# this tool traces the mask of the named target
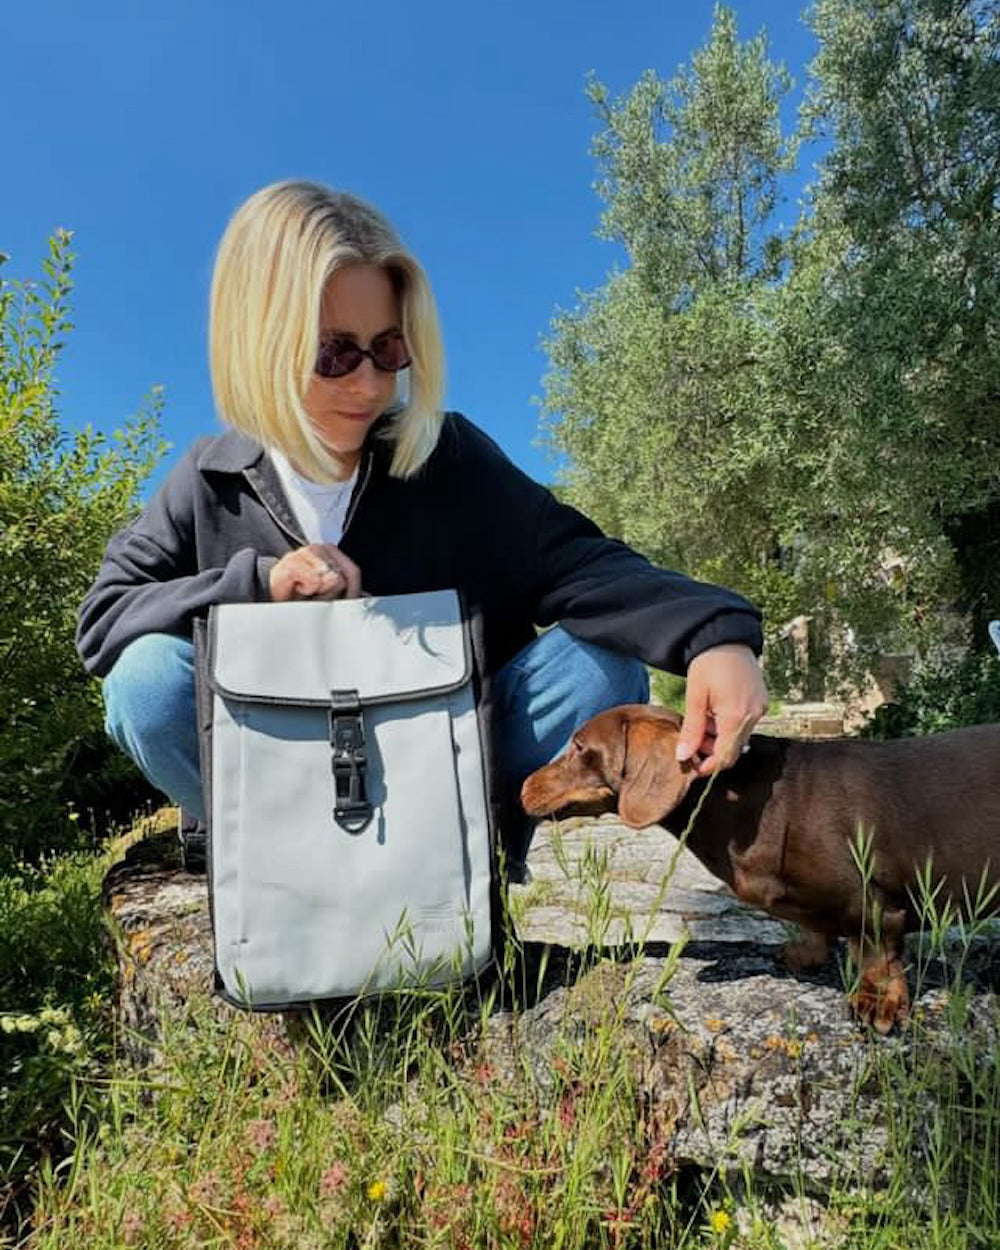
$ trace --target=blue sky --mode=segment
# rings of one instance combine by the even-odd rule
[[[220,428],[212,406],[205,351],[207,294],[214,249],[230,214],[249,193],[279,177],[310,177],[355,192],[382,208],[427,268],[441,308],[450,377],[447,401],[484,427],[524,470],[550,482],[557,467],[537,442],[544,356],[540,343],[556,308],[574,306],[577,291],[597,288],[618,259],[615,247],[595,237],[600,209],[589,150],[596,123],[583,87],[591,70],[617,94],[628,90],[647,67],[669,76],[706,40],[711,24],[712,0],[521,0],[489,5],[443,0],[280,4],[258,0],[94,0],[13,0],[5,8],[0,59],[0,114],[6,119],[0,182],[0,250],[10,254],[6,277],[36,277],[53,227],[72,229],[76,254],[75,329],[58,368],[62,416],[70,428],[89,423],[109,433],[134,411],[155,384],[166,388],[162,433],[173,445],[157,479],[193,437]],[[796,80],[787,115],[791,122],[816,45],[794,0],[734,0],[743,39],[766,28],[773,58],[784,61]]]

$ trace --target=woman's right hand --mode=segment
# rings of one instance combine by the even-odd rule
[[[361,592],[361,575],[359,567],[335,545],[315,543],[297,549],[286,554],[271,569],[269,579],[271,599],[276,602],[306,599],[328,600],[359,597]]]

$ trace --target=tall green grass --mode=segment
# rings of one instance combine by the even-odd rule
[[[24,996],[4,1020],[36,1020],[38,1026],[3,1033],[21,1065],[4,1071],[6,1108],[20,1124],[20,1139],[4,1140],[7,1171],[18,1176],[19,1225],[7,1208],[8,1242],[39,1250],[143,1248],[428,1247],[454,1248],[733,1247],[767,1250],[836,1246],[893,1250],[973,1250],[1000,1245],[1000,1045],[994,999],[970,993],[969,978],[990,973],[987,920],[978,914],[962,929],[928,889],[924,931],[912,954],[919,1004],[902,1039],[870,1039],[863,1083],[878,1092],[890,1137],[883,1175],[869,1183],[850,1159],[821,1203],[803,1178],[789,1177],[781,1219],[775,1194],[747,1169],[734,1176],[726,1149],[713,1167],[692,1170],[672,1155],[673,1112],[668,1102],[653,1106],[638,1081],[634,1050],[622,1013],[628,992],[604,993],[595,960],[625,992],[641,966],[641,934],[616,958],[597,955],[610,921],[605,862],[585,854],[574,869],[589,901],[590,958],[533,957],[511,937],[499,975],[467,988],[384,996],[333,1014],[272,1019],[223,1012],[205,995],[165,1022],[158,1063],[144,1072],[129,1068],[116,1057],[108,1014],[113,976],[99,886],[107,859],[66,861],[42,878],[3,883],[0,935],[4,990]],[[556,1037],[544,1071],[530,1042],[528,1009],[557,986],[570,996],[564,1035]],[[671,967],[667,960],[656,995],[669,1004]]]

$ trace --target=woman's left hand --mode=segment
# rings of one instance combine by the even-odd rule
[[[705,776],[732,766],[738,758],[754,726],[767,709],[768,694],[759,662],[749,647],[737,644],[728,644],[711,648],[695,657],[688,669],[684,721],[677,741],[676,754],[678,761],[692,760],[698,775]]]

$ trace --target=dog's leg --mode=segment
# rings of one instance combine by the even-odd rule
[[[888,1034],[896,1023],[904,1025],[909,1015],[909,996],[905,970],[902,960],[901,939],[887,936],[877,944],[870,940],[850,939],[849,946],[852,961],[859,970],[859,979],[857,988],[851,997],[852,1006],[859,1019],[872,1027],[882,1035]]]
[[[799,937],[786,943],[780,950],[779,957],[784,965],[791,971],[799,971],[818,967],[825,963],[830,953],[831,940],[823,934],[803,928]]]

